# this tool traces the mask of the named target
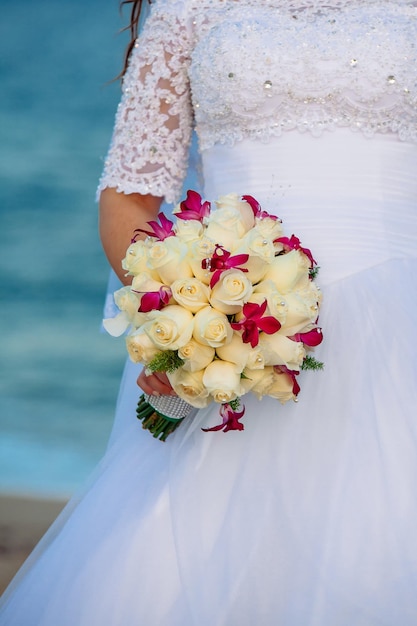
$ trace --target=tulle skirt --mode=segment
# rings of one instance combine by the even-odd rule
[[[315,355],[326,364],[322,372],[301,372],[299,402],[282,405],[275,400],[245,396],[245,431],[204,433],[201,428],[218,424],[218,407],[212,405],[186,421],[164,444],[152,438],[134,417],[139,392],[135,382],[138,370],[128,362],[121,387],[116,421],[107,452],[82,494],[72,501],[32,555],[5,596],[0,622],[1,626],[254,626],[414,626],[417,622],[417,419],[416,298],[417,275],[414,173],[405,187],[401,168],[402,201],[391,191],[399,210],[392,221],[399,234],[374,241],[363,234],[380,228],[385,210],[375,211],[378,222],[369,219],[377,202],[386,206],[386,196],[367,182],[358,192],[368,201],[359,207],[350,197],[347,185],[340,191],[337,216],[333,210],[334,195],[300,217],[295,205],[314,205],[314,189],[284,198],[281,207],[291,226],[303,228],[303,243],[312,248],[323,269],[323,305],[320,319],[325,339]],[[264,184],[243,190],[225,186],[239,182],[230,174],[224,184],[214,185],[222,192],[261,193]],[[384,139],[375,149],[381,164],[381,150],[397,151],[399,144]],[[383,243],[402,236],[398,252]],[[280,180],[292,189],[298,187],[282,170]],[[283,145],[287,165],[292,160],[289,143]],[[352,135],[359,154],[363,152],[362,138]],[[289,139],[296,155],[299,139]],[[305,181],[299,162],[294,170]]]

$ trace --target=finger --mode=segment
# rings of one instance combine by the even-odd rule
[[[165,375],[162,380],[160,375],[154,373],[149,375],[146,374],[145,370],[143,370],[137,379],[137,383],[146,394],[151,395],[176,395],[172,388],[168,380]]]

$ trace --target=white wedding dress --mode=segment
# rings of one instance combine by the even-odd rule
[[[187,421],[163,444],[142,430],[135,416],[137,367],[128,363],[122,383],[115,425],[107,453],[81,496],[73,501],[35,551],[6,594],[0,617],[1,626],[316,626],[415,626],[417,619],[417,375],[417,9],[407,2],[374,0],[156,0],[132,59],[102,184],[128,192],[154,193],[176,201],[186,165],[186,150],[194,118],[200,145],[205,197],[211,201],[228,192],[253,195],[269,211],[281,216],[287,236],[295,233],[318,260],[323,300],[321,319],[325,339],[315,355],[326,364],[322,372],[302,372],[299,401],[282,406],[275,400],[246,397],[245,431],[203,433],[201,428],[218,424],[218,406],[209,406]]]

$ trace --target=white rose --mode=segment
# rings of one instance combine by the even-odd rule
[[[279,292],[272,280],[264,280],[256,285],[250,301],[261,305],[266,299],[267,303],[267,309],[264,315],[270,315],[276,318],[283,325],[285,321],[288,308],[285,297]]]
[[[215,249],[215,243],[211,240],[203,236],[201,239],[191,243],[189,257],[189,261],[195,277],[205,284],[209,285],[212,275],[212,273],[206,269],[202,269],[202,262],[204,259],[211,258]]]
[[[246,234],[235,249],[233,254],[249,254],[249,260],[241,266],[249,270],[249,278],[253,284],[259,282],[265,274],[268,268],[275,258],[275,250],[274,245],[271,240],[266,238],[255,228]]]
[[[167,374],[169,380],[174,390],[178,396],[196,408],[205,408],[212,400],[209,395],[208,391],[203,384],[203,370],[192,372],[188,371],[181,367],[172,372]]]
[[[138,312],[138,310],[140,303],[140,299],[137,294],[135,294],[129,285],[118,290],[114,294],[114,299],[117,306],[121,311],[125,312],[131,324],[136,328],[142,325],[146,320],[146,314]]]
[[[143,296],[148,293],[153,292],[159,292],[161,288],[166,288],[167,292],[169,289],[165,284],[152,278],[149,273],[141,273],[133,278],[132,285],[132,290],[137,292],[138,303],[138,307],[141,305]]]
[[[278,332],[270,335],[264,333],[260,333],[259,344],[260,349],[263,353],[266,365],[285,365],[288,369],[298,371],[305,357],[305,350],[302,343],[294,341],[283,335]]]
[[[283,236],[282,221],[274,218],[270,216],[268,217],[257,217],[255,220],[255,224],[257,229],[261,234],[264,237],[272,241]]]
[[[249,343],[243,343],[240,333],[234,332],[231,342],[223,346],[220,346],[215,350],[220,359],[230,362],[235,364],[238,372],[242,372],[246,366],[251,369],[263,369],[264,365],[264,359],[262,351],[257,347],[253,349]]]
[[[305,284],[309,281],[309,269],[310,263],[308,259],[304,254],[297,250],[289,251],[291,252],[276,256],[272,262],[268,267],[263,280],[272,280],[277,288],[282,294],[286,294],[297,286]]]
[[[240,214],[242,222],[246,232],[253,228],[255,220],[253,211],[249,203],[242,199],[242,197],[235,193],[231,193],[224,196],[219,197],[216,202],[217,209],[236,209]]]
[[[128,353],[131,360],[136,363],[141,363],[145,365],[149,364],[156,355],[160,353],[160,351],[155,345],[142,328],[140,328],[126,337],[126,344]]]
[[[129,318],[133,318],[138,311],[139,303],[138,295],[132,292],[131,286],[125,286],[114,292],[113,296],[116,306],[122,311],[124,311],[128,314]]]
[[[244,303],[248,301],[252,293],[252,285],[250,281],[242,271],[233,269],[223,271],[219,280],[212,289],[209,299],[212,306],[219,311],[227,315],[235,314],[241,310]]]
[[[158,279],[158,273],[154,270],[151,271],[147,265],[149,250],[149,242],[141,240],[133,243],[128,247],[125,258],[122,261],[122,268],[126,270],[129,274],[134,275],[140,274],[140,273],[145,271],[149,273],[150,272],[154,278]]]
[[[268,366],[261,370],[246,368],[243,373],[242,384],[244,386],[246,393],[250,391],[255,394],[258,399],[262,399],[263,396],[268,395],[268,390],[273,381],[274,370],[272,366]]]
[[[204,369],[214,359],[215,353],[215,349],[210,346],[199,343],[191,338],[189,342],[178,350],[178,355],[184,362],[182,369],[193,372]]]
[[[148,315],[148,320],[143,326],[144,330],[157,347],[163,350],[176,350],[187,344],[192,335],[193,329],[193,316],[191,312],[177,305],[170,305],[159,311],[151,311]]]
[[[296,397],[293,392],[293,381],[292,377],[288,374],[283,372],[276,372],[274,369],[273,376],[273,381],[271,385],[267,391],[267,395],[274,398],[279,400],[283,404],[292,399]]]
[[[240,210],[240,208],[223,203],[218,204],[219,208],[211,213],[207,220],[207,225],[205,235],[217,244],[221,245],[230,251],[234,250],[238,242],[244,235],[254,224],[254,219],[252,210],[246,202],[239,202],[237,203],[244,205],[249,208],[247,213]],[[249,212],[252,214],[251,224],[248,220]]]
[[[178,218],[174,227],[177,238],[185,242],[188,242],[200,239],[203,234],[204,226],[197,220],[183,220]]]
[[[208,286],[203,283],[196,278],[182,278],[173,282],[171,286],[172,296],[177,303],[194,313],[196,312],[208,304],[210,291]]]
[[[193,335],[197,342],[216,348],[226,344],[232,340],[233,332],[228,319],[225,315],[209,306],[207,306],[196,313],[194,317],[194,328]]]
[[[167,285],[169,285],[176,280],[178,276],[187,277],[194,276],[188,258],[188,248],[186,244],[175,237],[169,237],[162,241],[158,241],[153,243],[149,250],[148,262],[147,263],[149,268],[158,272],[161,281]]]
[[[220,403],[229,402],[235,399],[244,393],[244,389],[241,384],[241,379],[240,374],[236,370],[235,364],[219,360],[215,360],[205,368],[203,376],[203,383],[206,388],[214,400]]]
[[[316,288],[310,284],[303,290],[287,294],[285,298],[287,305],[287,312],[285,322],[279,331],[287,336],[291,336],[301,331],[307,326],[315,322],[317,318],[319,308],[317,299],[318,295]]]
[[[166,285],[160,281],[154,279],[148,271],[139,274],[133,278],[132,282],[131,287],[134,291],[146,293],[149,292],[155,292],[159,291],[161,287],[165,287]]]

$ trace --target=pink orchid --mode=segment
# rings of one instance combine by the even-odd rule
[[[193,190],[188,190],[186,199],[180,203],[180,211],[175,215],[182,220],[196,220],[201,222],[210,215],[210,210],[211,206],[210,202],[202,202],[202,198],[200,194]]]
[[[271,316],[267,316],[263,317],[267,306],[267,302],[266,300],[260,305],[250,302],[243,305],[243,313],[244,317],[241,321],[231,323],[231,327],[235,330],[243,330],[242,339],[243,343],[250,343],[252,348],[255,348],[259,342],[259,330],[260,330],[268,334],[273,334],[281,328],[280,322],[275,318]]]
[[[167,305],[172,295],[171,289],[166,286],[162,286],[158,291],[152,292],[141,292],[133,290],[136,293],[143,293],[138,311],[146,313],[155,310],[159,310]]]
[[[249,195],[245,195],[241,198],[248,203],[252,209],[255,218],[266,219],[264,218],[269,218],[276,221],[282,221],[278,217],[270,214],[266,211],[264,211],[259,203],[256,199]]]
[[[216,245],[216,247],[211,258],[203,259],[202,262],[202,268],[214,272],[210,282],[210,287],[213,288],[220,278],[222,273],[226,270],[231,269],[237,269],[243,272],[249,272],[246,268],[237,267],[241,264],[246,262],[249,258],[249,254],[242,254],[231,256],[230,252],[226,250],[220,245]]]
[[[201,428],[205,432],[209,432],[223,430],[223,432],[227,432],[230,430],[244,430],[244,425],[238,421],[242,418],[245,412],[245,407],[243,406],[241,411],[235,411],[229,403],[223,403],[220,408],[220,415],[222,418],[222,423],[216,426],[209,428]]]
[[[316,328],[304,333],[298,333],[288,338],[295,341],[304,343],[306,345],[312,347],[318,346],[323,340],[323,336],[321,328]]]
[[[159,225],[157,221],[149,221],[146,223],[150,226],[151,230],[139,229],[135,229],[134,233],[144,233],[149,236],[154,237],[161,241],[162,241],[171,236],[175,236],[175,232],[173,230],[173,223],[162,212],[158,214]],[[131,243],[135,243],[137,235],[135,235]]]
[[[316,262],[314,259],[310,250],[301,246],[300,241],[295,235],[292,235],[291,238],[285,237],[278,238],[274,240],[274,243],[278,242],[283,244],[284,249],[288,251],[299,250],[306,255],[309,259],[312,267]]]
[[[274,366],[274,370],[279,373],[284,373],[288,375],[289,375],[292,380],[293,385],[293,389],[292,389],[294,396],[298,396],[298,395],[300,391],[300,387],[296,378],[296,377],[299,373],[300,372],[291,370],[284,365],[276,365],[278,366]]]

